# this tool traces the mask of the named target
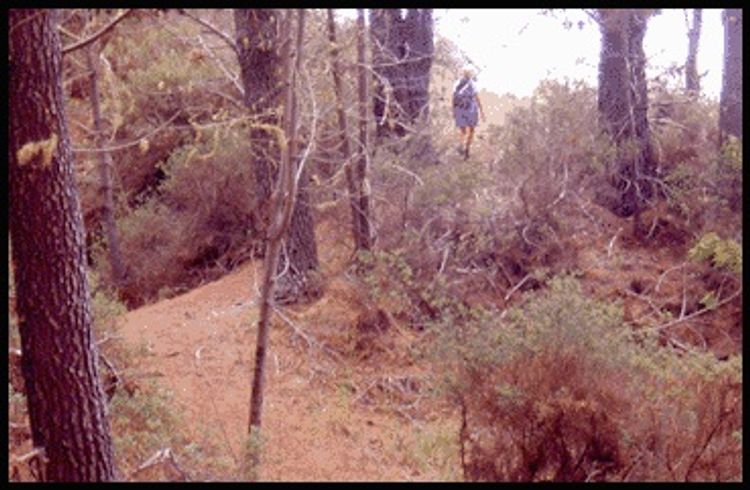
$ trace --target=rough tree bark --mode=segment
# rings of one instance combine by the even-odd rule
[[[112,179],[112,174],[114,163],[110,153],[106,151],[99,151],[99,184],[102,201],[101,208],[101,220],[103,232],[107,246],[107,254],[112,276],[112,282],[117,289],[125,283],[126,271],[120,248],[114,210],[114,199]],[[95,144],[97,148],[103,148],[105,144],[104,126],[101,114],[96,58],[95,43],[90,43],[85,48],[85,53],[87,65],[89,72],[91,108],[95,133]]]
[[[612,9],[598,11],[598,17],[602,38],[602,46],[599,69],[598,106],[602,130],[609,134],[617,146],[617,159],[613,182],[620,195],[611,205],[611,210],[616,214],[623,217],[637,214],[653,193],[650,179],[654,174],[656,168],[651,147],[647,115],[648,106],[647,87],[645,77],[645,58],[642,45],[648,18],[653,12],[645,10]]]
[[[246,105],[255,119],[251,126],[250,135],[253,145],[253,165],[256,182],[257,212],[253,225],[256,236],[264,237],[267,231],[264,227],[270,212],[269,206],[272,186],[278,172],[274,167],[279,158],[280,150],[269,127],[278,127],[280,116],[280,106],[279,99],[285,89],[280,70],[283,65],[279,51],[279,39],[281,12],[273,9],[235,9],[234,14],[238,57],[241,70]],[[297,189],[296,203],[278,266],[282,278],[276,289],[276,300],[281,303],[289,303],[318,298],[321,290],[319,281],[314,280],[319,264],[314,229],[314,221],[308,195],[306,175],[303,174]]]
[[[723,16],[724,28],[724,63],[722,89],[720,99],[720,109],[719,126],[722,144],[730,134],[742,140],[742,13],[742,9],[725,9]]]
[[[56,10],[11,10],[9,15],[10,107],[9,155],[10,179],[10,229],[19,326],[23,353],[22,362],[33,442],[36,447],[42,447],[47,461],[43,479],[51,481],[109,481],[116,477],[105,399],[97,369],[98,355],[91,328],[90,296],[85,271],[83,224],[73,170],[73,160],[64,113],[61,79],[61,49],[57,31]]]
[[[343,92],[339,59],[339,49],[337,43],[335,23],[333,9],[327,9],[327,20],[329,40],[331,44],[331,69],[336,100],[336,108],[340,139],[339,145],[346,177],[351,210],[352,228],[355,250],[369,250],[371,246],[371,239],[369,225],[369,200],[362,201],[361,196],[364,189],[364,179],[366,175],[366,166],[360,174],[359,167],[355,169],[352,161],[353,156],[349,139],[348,127],[342,97]],[[367,83],[366,79],[357,81],[363,87],[359,94],[360,102],[360,119],[364,108],[365,139],[359,142],[362,149],[367,149],[366,129],[367,129],[366,87],[362,85]],[[358,61],[360,70],[366,70],[364,63],[364,25],[360,30],[358,17]]]
[[[697,55],[702,23],[702,9],[693,9],[693,16],[692,25],[688,25],[688,53],[685,66],[685,88],[687,93],[691,95],[698,95],[700,91],[700,79],[697,68]],[[686,21],[687,23],[687,9],[686,12]]]
[[[400,137],[412,130],[415,124],[424,120],[429,112],[429,90],[430,72],[434,53],[432,9],[407,9],[406,15],[402,16],[401,9],[372,9],[370,16],[370,27],[373,58],[373,70],[376,76],[373,110],[376,120],[376,137],[380,138],[393,134]]]

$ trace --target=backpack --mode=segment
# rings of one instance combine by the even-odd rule
[[[470,108],[472,102],[471,97],[466,94],[463,90],[471,80],[467,78],[463,78],[458,84],[455,89],[453,93],[452,104],[455,109],[461,109],[466,110]]]

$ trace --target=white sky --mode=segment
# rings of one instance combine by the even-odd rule
[[[451,40],[471,59],[478,69],[478,85],[499,94],[512,93],[520,97],[530,95],[541,80],[548,78],[583,80],[595,87],[597,83],[597,70],[600,47],[600,36],[598,28],[580,9],[570,9],[563,12],[557,11],[556,16],[543,15],[537,9],[435,9],[436,31]],[[656,76],[672,64],[683,65],[686,59],[688,43],[684,9],[663,9],[660,14],[650,18],[644,43],[644,50],[648,58],[647,77]],[[708,72],[700,82],[704,94],[718,99],[721,87],[723,48],[723,26],[721,20],[721,9],[704,9],[697,63],[699,73]],[[574,27],[567,29],[563,26],[563,17],[573,21]],[[576,25],[579,20],[585,23],[581,30]],[[682,86],[685,79],[681,77],[676,81]]]

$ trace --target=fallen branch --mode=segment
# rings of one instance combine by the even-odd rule
[[[682,316],[674,320],[651,328],[652,331],[659,331],[694,318],[698,316],[717,309],[721,306],[729,302],[738,296],[742,292],[742,288],[740,288],[728,297],[718,302],[710,308],[707,307],[687,315]]]
[[[514,293],[529,279],[533,277],[532,273],[528,273],[507,293],[504,299],[507,302]]]
[[[181,469],[177,462],[175,457],[170,448],[166,447],[157,451],[134,471],[129,475],[129,479],[133,479],[133,478],[147,469],[157,465],[167,463],[172,470],[178,473],[182,481],[190,481],[189,475],[185,471]]]

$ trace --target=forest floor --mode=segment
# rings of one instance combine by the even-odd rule
[[[319,221],[317,232],[321,269],[326,286],[324,296],[313,304],[280,308],[272,318],[262,425],[263,450],[260,480],[309,481],[347,481],[460,480],[459,417],[440,394],[429,363],[419,357],[424,335],[393,321],[388,331],[363,346],[356,325],[367,310],[348,271],[350,249],[344,220],[328,218]],[[123,316],[119,332],[129,346],[142,353],[136,368],[145,376],[157,376],[159,385],[173,393],[175,407],[182,415],[186,438],[202,447],[213,447],[227,463],[222,474],[196,475],[200,479],[242,479],[238,472],[246,441],[258,315],[259,284],[262,261],[251,261],[218,280],[183,294],[130,312]],[[677,307],[689,296],[694,304],[706,290],[702,276],[686,273],[685,256],[688,244],[673,240],[665,228],[659,241],[648,246],[635,242],[627,231],[630,224],[601,210],[601,219],[610,226],[576,239],[576,260],[582,285],[593,296],[621,303],[627,321],[648,315],[654,300]],[[709,348],[721,356],[741,349],[741,333],[737,329],[741,306],[698,318],[682,332],[683,339],[698,328]],[[479,132],[474,155],[487,154],[489,143]],[[453,156],[447,164],[472,165],[478,160]],[[644,288],[654,296],[644,300]]]
[[[420,341],[420,334],[394,323],[384,338],[364,346],[357,344],[357,321],[366,311],[347,272],[351,256],[347,228],[337,224],[345,221],[328,219],[319,223],[316,231],[321,268],[326,284],[324,296],[314,304],[281,308],[271,321],[262,425],[263,459],[260,480],[307,481],[356,481],[451,480],[460,479],[459,418],[429,386],[429,365],[415,361],[414,348]],[[258,318],[262,261],[251,261],[218,280],[181,295],[128,312],[121,320],[118,333],[133,350],[140,353],[134,377],[154,377],[160,386],[173,394],[175,406],[182,415],[187,439],[221,454],[226,462],[227,475],[202,475],[210,479],[237,478],[247,433]],[[474,153],[482,154],[487,143],[482,131],[478,131]],[[466,161],[454,154],[448,164],[472,164],[475,158]]]
[[[329,282],[325,296],[314,304],[283,309],[284,321],[275,315],[270,336],[262,426],[263,446],[262,480],[304,481],[411,480],[442,480],[456,478],[459,464],[456,447],[457,418],[441,410],[439,404],[425,402],[419,389],[424,367],[417,366],[400,350],[369,349],[366,357],[353,348],[350,335],[362,310],[353,297],[345,273],[348,245],[323,240],[320,247],[322,269]],[[246,440],[258,314],[258,278],[263,263],[254,261],[218,280],[176,297],[126,313],[118,330],[126,342],[145,354],[138,361],[138,371],[149,376],[158,376],[159,384],[173,393],[176,406],[183,415],[187,438],[201,445],[218,447],[237,468]],[[398,330],[393,340],[407,346],[416,340],[412,331]],[[342,233],[324,229],[318,228],[319,237],[334,237]]]

